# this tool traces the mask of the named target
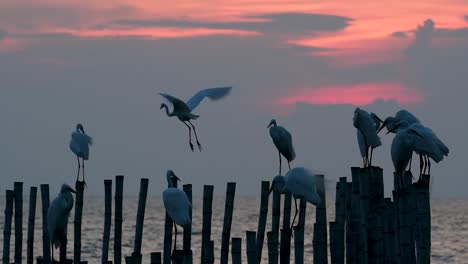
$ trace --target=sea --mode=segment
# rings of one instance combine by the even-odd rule
[[[468,263],[468,200],[454,199],[432,199],[431,203],[432,223],[432,239],[431,262],[443,264],[456,263]],[[104,197],[85,197],[83,210],[81,239],[82,243],[82,253],[81,260],[90,263],[100,263],[102,254],[102,240],[104,224]],[[150,263],[150,252],[162,252],[163,248],[165,210],[160,197],[149,197],[146,206],[142,245],[143,263]],[[236,197],[231,232],[231,237],[239,237],[243,239],[242,248],[243,260],[246,264],[245,230],[257,231],[260,200],[256,197],[244,197]],[[124,197],[123,211],[122,257],[131,255],[133,249],[138,197]],[[224,197],[215,196],[213,202],[212,228],[211,237],[215,246],[215,262],[219,262],[224,211]],[[192,244],[194,263],[199,263],[200,259],[202,216],[202,197],[195,197],[193,201],[193,211]],[[312,263],[312,252],[313,224],[315,217],[315,207],[308,205],[306,214],[305,241],[305,250],[304,255],[305,263]],[[42,256],[42,216],[40,196],[38,195],[35,223],[34,242],[34,257]],[[25,195],[23,210],[23,261],[26,262],[26,249],[28,214],[28,200]],[[74,210],[72,210],[68,227],[68,257],[73,259],[73,228]],[[334,221],[334,202],[327,202],[327,221]],[[14,252],[14,221],[13,219],[10,252],[10,262],[13,262]],[[111,229],[111,239],[109,249],[109,260],[113,260],[113,241],[114,225]],[[262,256],[262,263],[268,263],[268,256],[266,236]],[[0,196],[0,212],[5,212],[5,196]],[[4,229],[4,215],[0,216],[0,229]],[[0,251],[3,256],[3,236],[0,236]],[[182,248],[182,235],[178,235],[178,248]],[[294,258],[294,243],[292,243],[291,254],[291,262]],[[267,231],[271,225],[271,212],[269,212]],[[327,201],[332,201],[331,196]]]

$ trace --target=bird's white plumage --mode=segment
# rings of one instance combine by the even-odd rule
[[[416,131],[408,127],[399,129],[394,138],[392,142],[391,149],[391,154],[392,160],[395,170],[398,175],[402,175],[406,169],[408,165],[412,155],[412,153],[415,149],[415,141],[422,136]]]
[[[171,187],[164,190],[163,195],[163,201],[165,208],[167,212],[171,218],[176,224],[181,226],[185,228],[190,225],[191,221],[189,215],[190,203],[186,195],[183,191],[176,188]]]
[[[74,131],[71,135],[71,140],[69,146],[71,151],[76,155],[84,160],[88,160],[89,158],[89,146],[93,144],[93,142],[92,138],[88,135],[84,133],[82,133],[78,131]]]
[[[410,125],[414,123],[420,123],[420,120],[410,112],[404,109],[400,110],[395,114],[395,119],[398,121],[405,121],[409,123]]]
[[[64,238],[68,222],[69,215],[74,203],[74,200],[70,190],[70,186],[63,184],[61,190],[59,194],[51,203],[48,209],[47,217],[48,223],[48,230],[51,243],[56,248],[60,247],[60,242]]]
[[[269,130],[269,132],[275,146],[281,154],[282,155],[289,161],[290,161],[294,160],[296,155],[295,152],[292,141],[292,137],[290,133],[284,127],[276,125],[271,126]]]
[[[304,198],[308,202],[312,204],[317,205],[321,203],[322,201],[319,195],[319,192],[324,193],[325,190],[323,190],[324,183],[320,183],[321,179],[317,176],[311,171],[305,168],[301,167],[297,167],[290,170],[285,176],[286,187],[288,191],[290,191],[295,198]]]
[[[192,111],[200,104],[202,100],[206,97],[212,100],[218,100],[228,95],[231,90],[232,87],[218,87],[214,88],[210,88],[202,90],[198,92],[188,100],[186,104],[188,108]]]
[[[381,146],[381,141],[377,133],[376,123],[368,112],[359,108],[356,108],[354,114],[353,121],[353,125],[361,132],[364,137],[364,142],[367,147],[374,148]],[[359,142],[359,135],[358,137],[358,144]]]
[[[443,160],[443,156],[448,154],[448,147],[440,141],[440,140],[430,128],[426,127],[419,123],[414,123],[410,125],[405,121],[401,121],[403,122],[399,122],[401,129],[408,129],[413,132],[418,134],[419,136],[413,138],[413,146],[414,150],[417,154],[424,155],[429,157],[437,163]]]

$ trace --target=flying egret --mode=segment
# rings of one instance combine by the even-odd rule
[[[177,225],[181,225],[184,229],[190,226],[191,222],[189,212],[191,205],[186,195],[182,190],[178,189],[174,186],[174,181],[180,180],[174,173],[172,170],[168,170],[166,174],[168,184],[168,188],[163,192],[163,201],[166,211],[173,221],[174,225],[175,232],[174,251],[176,250],[177,238]]]
[[[288,167],[290,170],[290,162],[294,160],[296,155],[293,147],[291,134],[282,126],[278,126],[276,120],[272,119],[268,126],[270,135],[276,148],[277,148],[279,157],[279,175],[281,175],[281,154],[285,157],[288,162]]]
[[[364,167],[371,166],[372,162],[373,149],[382,145],[379,137],[377,133],[378,128],[377,123],[381,121],[376,114],[370,114],[366,111],[361,109],[359,107],[354,110],[353,124],[357,130],[357,134],[358,144],[360,149],[361,155],[363,158]],[[370,150],[370,159],[369,156],[369,148]]]
[[[294,198],[295,206],[296,211],[291,226],[291,230],[295,221],[298,211],[297,203],[297,199],[305,199],[305,201],[317,206],[322,203],[319,193],[324,194],[324,184],[319,177],[317,177],[314,173],[307,169],[302,167],[297,167],[290,170],[284,177],[285,182],[284,187],[286,189],[291,193]],[[276,182],[280,184],[280,181]],[[275,185],[275,182],[272,183]]]
[[[82,167],[82,171],[83,181],[86,187],[84,172],[84,161],[89,159],[89,146],[93,144],[93,140],[90,136],[86,134],[82,125],[79,122],[76,126],[76,130],[71,134],[71,140],[69,146],[72,152],[77,156],[78,166],[78,170],[77,177],[76,181],[78,181],[80,170],[80,165]],[[82,163],[80,164],[80,158],[82,159]]]
[[[66,232],[68,221],[69,215],[74,203],[73,197],[71,193],[77,193],[69,185],[63,184],[61,188],[60,192],[56,198],[52,201],[48,209],[47,216],[48,226],[48,230],[50,239],[52,254],[52,261],[54,257],[54,245],[57,249],[66,238]]]
[[[219,87],[215,88],[210,88],[202,90],[198,92],[187,101],[186,103],[179,99],[168,94],[162,93],[158,93],[173,104],[173,109],[172,113],[169,112],[168,107],[165,103],[161,103],[160,109],[165,108],[167,116],[171,117],[176,115],[178,119],[188,127],[189,131],[189,144],[192,151],[195,151],[191,139],[191,129],[193,129],[198,147],[201,152],[202,148],[197,136],[197,133],[195,127],[190,120],[196,120],[199,116],[192,113],[192,112],[200,103],[205,97],[207,97],[212,100],[218,100],[228,95],[232,87]]]

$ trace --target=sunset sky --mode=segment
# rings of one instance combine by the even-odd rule
[[[3,152],[0,157],[4,175],[0,182],[12,185],[13,180],[24,179],[29,185],[49,182],[53,179],[72,182],[76,167],[75,159],[68,149],[69,135],[77,122],[82,122],[96,141],[88,168],[92,192],[99,193],[103,179],[120,172],[133,177],[151,177],[157,191],[164,185],[163,174],[168,167],[195,184],[214,183],[223,191],[226,180],[237,180],[246,194],[253,194],[261,187],[247,183],[249,173],[258,181],[273,178],[277,167],[277,157],[265,126],[273,116],[294,134],[298,155],[297,166],[312,167],[324,172],[333,180],[349,174],[349,167],[360,165],[352,118],[354,106],[360,106],[375,111],[384,118],[402,107],[412,110],[451,147],[450,157],[434,167],[434,194],[440,196],[465,196],[464,163],[468,154],[466,103],[468,83],[468,0],[389,1],[385,3],[367,0],[339,1],[210,0],[196,1],[115,0],[111,1],[16,0],[0,2],[0,117]],[[234,86],[232,95],[223,102],[205,103],[196,111],[202,116],[196,123],[204,149],[203,153],[190,153],[186,144],[187,130],[179,121],[167,117],[158,107],[162,100],[156,92],[167,92],[184,100],[203,87]],[[389,153],[392,136],[388,136],[377,153],[390,184],[392,169]],[[129,182],[129,192],[136,191],[137,179]]]

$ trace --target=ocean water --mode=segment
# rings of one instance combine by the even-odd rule
[[[434,199],[432,203],[432,263],[468,263],[468,200]],[[100,263],[102,251],[102,234],[104,222],[104,199],[100,197],[85,197],[82,224],[82,260],[86,260],[90,263]],[[149,263],[150,253],[163,250],[164,223],[165,210],[160,197],[148,197],[144,224],[142,250],[144,263]],[[233,218],[231,236],[243,238],[242,250],[244,262],[246,262],[245,243],[245,230],[256,231],[260,203],[259,198],[249,197],[236,197]],[[122,256],[130,255],[133,248],[138,197],[124,197],[122,252]],[[224,197],[215,196],[213,203],[213,211],[211,239],[215,241],[215,261],[219,261],[224,210]],[[194,198],[193,209],[192,247],[194,255],[194,263],[199,263],[200,257],[202,214],[202,198]],[[305,234],[305,263],[312,263],[312,240],[313,224],[315,217],[315,207],[308,205],[307,210]],[[34,247],[34,256],[42,256],[42,221],[40,195],[38,197],[36,213]],[[74,210],[72,210],[68,227],[68,256],[72,259],[73,249],[73,228]],[[26,252],[28,200],[25,195],[23,218],[23,253]],[[334,202],[329,202],[327,208],[327,221],[334,221]],[[109,252],[109,259],[113,260],[113,227],[112,225]],[[262,258],[262,263],[267,263],[266,234]],[[5,199],[3,195],[0,199],[0,212],[4,213],[5,205]],[[178,235],[178,248],[182,248],[182,235]],[[4,223],[4,214],[0,218],[0,227],[3,231]],[[267,231],[271,225],[271,210],[269,212]],[[14,222],[12,229],[11,244],[14,245]],[[15,250],[11,245],[10,256],[12,262]],[[0,251],[3,251],[3,236],[0,236]],[[291,252],[292,260],[294,256],[292,247]],[[24,253],[23,257],[25,261],[26,254]]]

